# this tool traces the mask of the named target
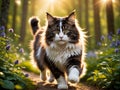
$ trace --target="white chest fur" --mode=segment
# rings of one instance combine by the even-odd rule
[[[47,55],[50,59],[51,60],[52,60],[57,67],[62,70],[64,69],[64,65],[67,59],[72,56],[77,55],[83,54],[82,53],[82,49],[81,45],[77,44],[78,45],[70,44],[65,45],[67,46],[62,46],[60,47],[59,45],[59,47],[55,45],[53,46],[52,44],[52,47],[47,47],[46,50]]]

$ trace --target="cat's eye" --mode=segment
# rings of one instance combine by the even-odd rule
[[[59,30],[54,30],[53,33],[59,33]]]
[[[66,34],[70,32],[68,30],[64,30],[63,33]]]
[[[67,29],[69,27],[65,26],[62,26],[63,29]]]
[[[65,26],[61,27],[64,29],[65,29]]]

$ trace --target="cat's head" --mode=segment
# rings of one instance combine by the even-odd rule
[[[45,37],[46,39],[46,43],[49,45],[54,42],[55,43],[61,45],[63,45],[67,43],[77,43],[79,39],[79,34],[78,30],[76,26],[75,19],[75,12],[73,12],[68,15],[69,16],[63,17],[57,17],[53,16],[48,13],[47,14],[47,23],[48,21],[47,28]]]

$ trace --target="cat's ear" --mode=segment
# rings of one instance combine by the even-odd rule
[[[73,21],[75,21],[75,11],[71,12],[68,16],[68,20]]]
[[[50,15],[47,11],[46,14],[48,22],[52,22],[54,19],[54,18],[51,14]]]

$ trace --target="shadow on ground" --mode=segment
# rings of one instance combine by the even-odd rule
[[[34,89],[37,90],[58,90],[57,87],[57,85],[55,81],[53,83],[45,82],[41,81],[39,75],[38,75],[34,73],[24,71],[24,72],[29,74],[29,78],[34,82],[36,88]],[[68,90],[102,90],[104,89],[100,89],[96,87],[87,85],[83,83],[80,83],[76,85],[69,84],[69,86]]]
[[[37,86],[36,89],[37,90],[59,90],[57,88],[57,84],[51,83],[42,82],[38,82],[36,86]],[[81,84],[74,86],[69,84],[69,88],[66,90],[102,90],[100,89],[99,89],[95,87],[88,86],[83,84]]]
[[[50,84],[52,83],[39,82],[37,85],[37,86],[36,90],[59,90],[57,88],[57,84],[52,84],[54,83]],[[79,89],[75,89],[77,88],[69,85],[69,89],[67,90],[77,90]]]

